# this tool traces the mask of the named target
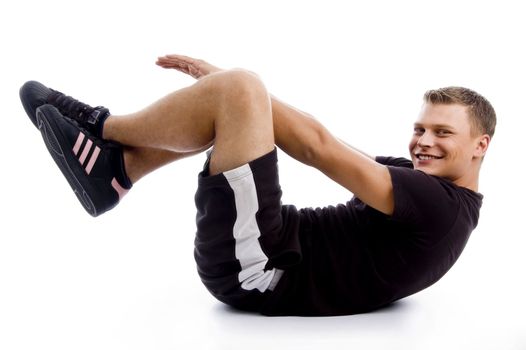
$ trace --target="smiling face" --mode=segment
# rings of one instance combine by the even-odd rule
[[[409,147],[412,160],[415,169],[420,170],[428,174],[442,177],[452,181],[458,185],[466,187],[476,191],[478,184],[478,176],[481,160],[488,146],[490,139],[488,135],[483,135],[473,130],[468,111],[468,107],[458,104],[439,104],[425,103],[414,126],[414,132]]]

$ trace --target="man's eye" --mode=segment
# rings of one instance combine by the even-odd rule
[[[442,136],[446,136],[452,133],[448,130],[441,129],[437,131],[437,135]]]
[[[426,131],[422,128],[414,128],[414,134],[417,135],[421,135]]]

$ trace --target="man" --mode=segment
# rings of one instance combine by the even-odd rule
[[[213,146],[199,180],[196,196],[197,224],[195,255],[199,274],[204,284],[216,298],[232,306],[269,315],[340,315],[371,311],[426,288],[440,279],[457,260],[478,220],[482,197],[477,191],[480,167],[495,129],[495,112],[487,100],[472,90],[454,87],[428,91],[409,146],[412,160],[382,157],[372,158],[341,142],[312,117],[270,96],[256,74],[242,70],[222,70],[206,62],[179,55],[167,55],[158,59],[157,64],[165,68],[173,68],[199,79],[194,85],[174,92],[141,111],[126,116],[114,116],[104,107],[92,107],[36,82],[25,83],[20,92],[23,105],[32,122],[40,129],[47,147],[86,210],[94,217],[115,206],[136,181],[150,172],[172,161],[204,151]],[[275,145],[301,162],[318,169],[356,195],[350,202],[333,207],[298,210],[292,205],[282,205]]]

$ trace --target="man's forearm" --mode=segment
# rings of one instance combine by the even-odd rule
[[[330,178],[356,195],[365,203],[385,214],[392,215],[394,208],[394,201],[391,177],[387,167],[376,162],[369,156],[337,139],[320,123],[309,115],[272,97],[272,108],[274,125],[275,141],[278,147],[294,158],[321,171]]]
[[[273,96],[271,96],[275,138],[276,145],[286,153],[297,160],[311,166],[315,166],[316,157],[316,153],[327,137],[332,137],[327,129],[311,115],[295,108],[289,105]],[[353,149],[363,154],[372,159],[373,157],[340,140],[343,143],[348,147]]]
[[[271,95],[275,140],[276,145],[291,157],[301,162],[312,166],[315,156],[317,146],[322,140],[324,134],[329,132],[316,120],[310,115],[291,106]]]

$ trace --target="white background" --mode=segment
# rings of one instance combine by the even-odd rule
[[[19,0],[0,4],[1,179],[0,184],[0,349],[309,349],[322,348],[387,349],[526,349],[526,272],[523,171],[525,119],[524,92],[526,55],[524,51],[525,13],[515,1],[260,1],[32,1]],[[271,93],[314,115],[339,137],[370,154],[407,156],[407,146],[425,89],[459,84],[479,91],[493,103],[498,115],[498,129],[483,166],[480,188],[485,197],[479,224],[459,261],[441,281],[426,290],[375,313],[345,317],[319,318],[272,318],[236,312],[216,302],[199,282],[193,258],[194,212],[193,196],[203,155],[167,167],[140,181],[117,208],[95,220],[85,213],[44,147],[40,134],[27,119],[18,97],[18,88],[27,80],[35,79],[94,105],[103,104],[116,115],[140,109],[171,91],[192,83],[192,78],[154,66],[157,55],[180,53],[203,58],[222,67],[246,67],[260,74]],[[304,206],[319,206],[346,201],[351,195],[316,172],[280,154],[280,163],[284,202]]]

